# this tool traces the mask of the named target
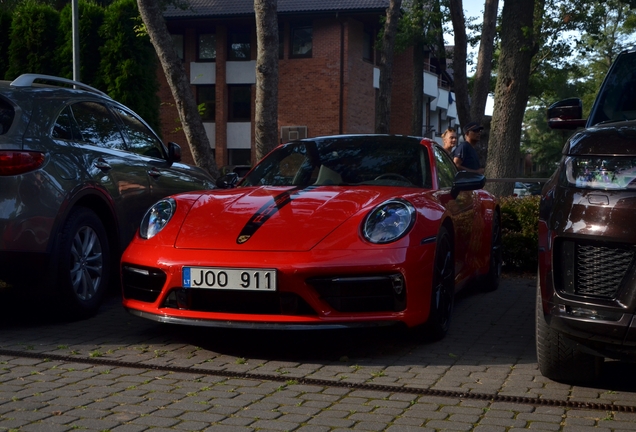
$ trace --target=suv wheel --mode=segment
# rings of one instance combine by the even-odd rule
[[[545,319],[543,312],[539,282],[537,283],[536,318],[536,347],[538,364],[542,375],[550,379],[569,383],[586,384],[595,382],[599,377],[604,359],[581,351],[574,342],[564,337],[558,332],[550,328]]]
[[[83,208],[79,208],[72,211],[63,228],[58,253],[59,263],[57,285],[64,301],[63,308],[74,318],[85,318],[95,314],[107,289],[111,263],[109,246],[105,229],[101,221],[93,211]]]

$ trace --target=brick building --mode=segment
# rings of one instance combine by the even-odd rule
[[[374,131],[375,101],[379,80],[378,55],[372,48],[390,0],[278,0],[279,43],[279,127],[281,142],[299,137],[346,133],[370,133]],[[254,161],[254,140],[256,33],[253,0],[190,0],[191,9],[169,9],[164,14],[177,51],[183,60],[198,104],[203,107],[204,124],[219,166],[249,164]],[[447,79],[441,79],[427,59],[424,76],[424,135],[435,136],[454,123],[456,112]],[[391,133],[408,134],[410,130],[412,75],[412,61],[409,51],[395,56],[392,97]],[[192,162],[185,137],[179,127],[177,111],[163,73],[159,71],[161,86],[161,118],[164,140],[182,143],[184,161]]]

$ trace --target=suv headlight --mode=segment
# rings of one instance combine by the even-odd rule
[[[568,184],[581,188],[598,189],[606,190],[610,189],[614,190],[619,189],[636,189],[636,158],[632,157],[567,157],[565,160],[565,173]]]
[[[149,239],[153,237],[165,227],[174,213],[176,208],[176,203],[174,199],[170,198],[166,198],[161,200],[153,205],[145,214],[140,226],[140,236],[145,239]]]
[[[373,243],[382,244],[393,242],[403,237],[411,228],[415,222],[416,212],[412,204],[405,200],[401,199],[392,199],[381,204],[370,212],[363,221],[362,229],[362,233],[365,239]]]

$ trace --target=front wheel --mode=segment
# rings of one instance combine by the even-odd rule
[[[93,211],[83,208],[79,208],[72,211],[67,220],[62,231],[61,240],[57,251],[59,260],[57,286],[62,298],[62,308],[73,318],[86,318],[96,313],[107,290],[111,265],[110,253],[107,235],[102,222]]]
[[[536,348],[538,364],[542,375],[550,379],[568,383],[587,384],[594,383],[599,377],[604,359],[581,351],[576,343],[564,337],[558,332],[552,329],[547,323],[543,312],[539,282],[537,282],[536,317]]]
[[[455,273],[454,250],[451,236],[445,227],[441,227],[437,237],[437,245],[434,259],[433,276],[433,284],[431,292],[431,300],[429,317],[425,327],[428,338],[432,340],[440,340],[444,338],[450,327],[451,317],[454,305]]]

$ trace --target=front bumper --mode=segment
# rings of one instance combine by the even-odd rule
[[[244,252],[187,250],[168,247],[148,247],[142,243],[133,243],[122,256],[123,305],[132,314],[156,321],[191,325],[242,328],[285,328],[289,329],[332,328],[389,325],[400,322],[412,326],[425,322],[430,308],[430,291],[432,284],[432,266],[435,248],[435,243],[406,248],[390,249],[289,252]],[[274,268],[277,272],[278,286],[276,292],[254,292],[184,288],[182,282],[182,267],[193,265],[207,267],[250,268]]]

